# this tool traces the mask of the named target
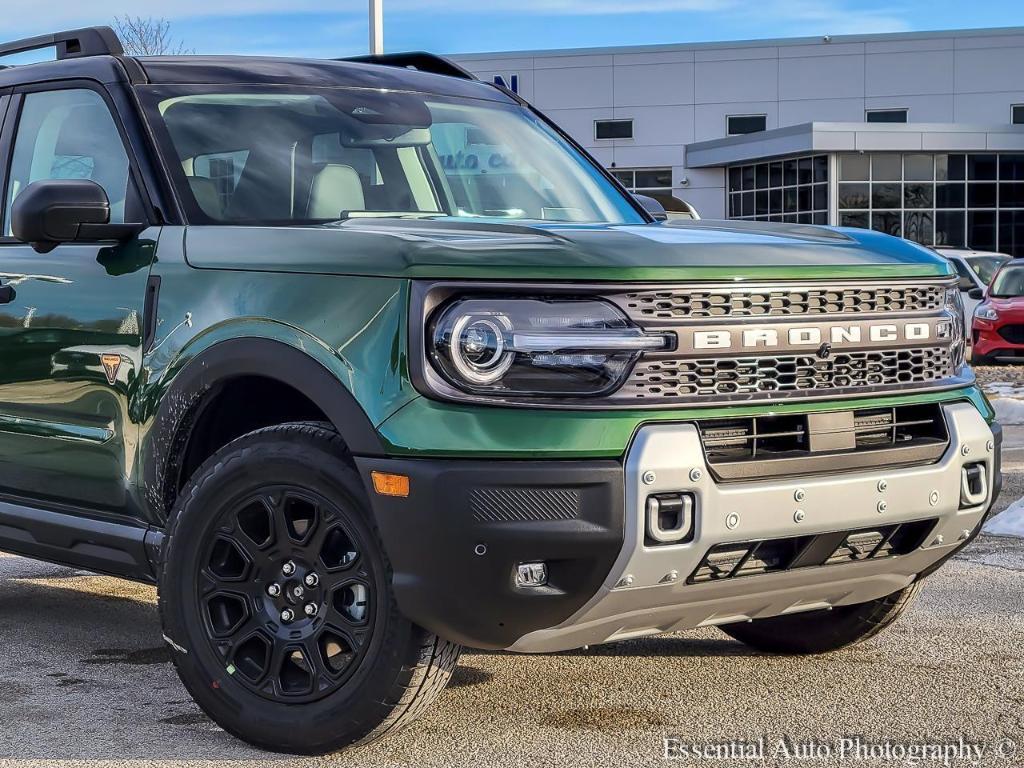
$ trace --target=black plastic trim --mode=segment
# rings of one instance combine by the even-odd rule
[[[150,275],[147,281],[144,303],[143,318],[142,353],[145,354],[149,352],[155,339],[158,314],[158,306],[161,277],[157,275]]]
[[[468,80],[477,80],[476,76],[464,68],[449,59],[426,52],[413,52],[363,55],[336,60],[341,61],[404,68]]]
[[[125,53],[121,43],[114,30],[107,26],[96,26],[41,35],[0,44],[0,57],[52,47],[56,49],[56,60],[61,60],[102,55],[120,55]]]
[[[623,546],[624,512],[623,467],[616,461],[528,461],[396,460],[360,458],[356,462],[368,490],[373,488],[371,471],[398,473],[410,477],[410,495],[406,498],[371,495],[371,506],[393,570],[393,584],[400,609],[408,618],[440,636],[473,648],[506,649],[527,633],[560,624],[572,616],[601,588]],[[578,498],[575,515],[532,516],[522,512],[506,514],[519,496],[554,492]],[[544,561],[548,568],[548,586],[529,589],[517,588],[514,579],[515,564]],[[497,497],[491,514],[481,514],[480,490]]]
[[[156,579],[145,545],[148,528],[140,525],[103,520],[80,515],[28,507],[6,501],[0,501],[0,550],[33,558],[143,582],[154,583]]]
[[[237,377],[251,375],[269,378],[291,386],[303,394],[325,414],[344,439],[354,455],[384,456],[384,447],[369,418],[349,391],[336,377],[315,359],[288,344],[270,339],[249,337],[227,340],[217,343],[194,358],[172,376],[167,390],[161,394],[157,413],[143,443],[143,471],[149,519],[161,525],[177,491],[178,472],[192,427],[209,399],[217,393],[221,385]]]

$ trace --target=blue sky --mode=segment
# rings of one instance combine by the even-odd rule
[[[772,37],[984,27],[1024,26],[1024,3],[1019,0],[887,0],[384,0],[387,50],[424,49],[442,53],[752,39]],[[71,0],[4,0],[4,38],[88,24],[109,23],[113,16],[126,13],[167,17],[175,36],[200,53],[262,53],[276,55],[343,56],[366,52],[366,0],[105,0],[103,12],[96,12],[97,4]]]

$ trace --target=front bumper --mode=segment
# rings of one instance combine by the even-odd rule
[[[999,435],[970,403],[958,402],[943,407],[951,444],[939,462],[921,466],[725,484],[716,483],[707,467],[697,430],[692,424],[650,424],[638,430],[625,461],[553,462],[396,460],[360,459],[360,469],[369,488],[371,470],[404,473],[412,478],[409,498],[373,496],[374,512],[394,570],[393,580],[400,609],[412,620],[443,637],[472,647],[548,653],[603,642],[868,601],[902,589],[952,555],[976,534],[999,488]],[[923,530],[920,547],[884,558],[808,567],[699,583],[689,583],[710,549],[722,544],[816,536],[913,522]],[[649,494],[686,491],[696,498],[694,537],[684,544],[649,546],[645,539],[644,505]],[[984,463],[989,480],[983,502],[961,509],[962,469],[966,464]],[[516,563],[546,561],[550,583],[544,588],[517,588],[514,577]]]
[[[973,323],[972,334],[972,351],[974,355],[1017,357],[1024,356],[1024,343],[1015,343],[1009,338],[1018,338],[1014,335],[1002,330],[1008,327],[1019,327],[1022,323],[1004,319],[989,321],[976,318]]]

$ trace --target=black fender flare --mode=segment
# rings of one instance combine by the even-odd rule
[[[354,456],[380,457],[385,455],[384,446],[370,419],[352,394],[337,377],[315,358],[284,342],[263,338],[247,337],[217,342],[200,353],[172,376],[169,385],[160,398],[151,425],[142,438],[143,501],[150,521],[162,526],[174,500],[180,460],[194,421],[201,415],[204,406],[223,384],[237,377],[250,375],[268,378],[290,386],[305,396],[323,412],[345,441]]]

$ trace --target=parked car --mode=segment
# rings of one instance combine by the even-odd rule
[[[981,300],[978,291],[984,292],[1001,266],[1011,260],[1008,255],[998,253],[955,248],[940,247],[935,249],[953,264],[959,278],[958,286],[961,292],[965,307],[966,331],[970,333],[974,312]]]
[[[976,537],[1000,489],[1000,429],[965,360],[963,305],[952,265],[926,248],[876,232],[753,222],[657,221],[565,133],[518,96],[427,53],[332,61],[246,57],[127,57],[111,29],[89,28],[0,45],[0,55],[55,47],[58,61],[0,68],[0,346],[0,550],[156,584],[162,633],[183,683],[202,709],[229,733],[270,750],[320,754],[378,738],[415,719],[445,688],[463,646],[537,654],[711,625],[763,652],[818,655],[870,638],[897,620],[931,574]]]
[[[989,364],[997,357],[1024,357],[1024,263],[1010,261],[999,269],[985,293],[978,289],[972,290],[972,296],[978,303],[973,314],[972,341],[972,362],[977,365]]]

